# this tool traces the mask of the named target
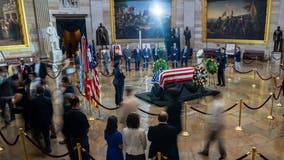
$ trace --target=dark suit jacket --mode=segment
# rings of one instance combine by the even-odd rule
[[[133,54],[134,52],[134,58],[136,62],[140,61],[141,59],[142,54],[142,50],[141,49],[136,49],[138,48],[134,49]],[[137,51],[139,50],[139,52]]]
[[[179,160],[178,150],[177,145],[177,132],[176,128],[170,125],[166,124],[160,124],[158,125],[149,127],[148,136],[148,140],[152,142],[150,146],[149,153],[149,158],[153,158],[156,154],[157,152],[161,152],[163,154],[162,155],[166,156],[172,160]]]
[[[21,64],[17,66],[18,73],[21,73],[22,79],[25,81],[29,80],[28,79],[29,66],[25,64],[24,63],[24,68],[22,72],[22,66],[21,68],[22,65]]]
[[[185,60],[189,58],[191,56],[190,53],[191,53],[190,48],[187,48],[185,52],[184,53],[185,48],[183,48],[181,54],[182,59],[186,59]]]
[[[30,115],[30,119],[31,127],[39,128],[44,127],[48,127],[51,125],[53,112],[53,108],[52,104],[51,99],[43,96],[35,96],[35,98],[31,100],[30,104],[31,102],[30,108],[31,106]]]
[[[40,62],[39,77],[43,79],[47,76],[47,68],[45,63],[41,62]],[[34,72],[35,72],[35,63],[31,65],[31,71]]]

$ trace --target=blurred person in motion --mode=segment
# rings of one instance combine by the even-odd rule
[[[117,124],[118,122],[117,117],[112,115],[113,116],[108,117],[108,118],[105,130],[104,131],[104,137],[108,145],[107,150],[106,160],[124,160],[122,149],[123,149],[123,143],[122,134],[117,130],[118,126]]]
[[[200,152],[199,153],[200,155],[207,156],[209,155],[209,148],[211,143],[215,141],[218,143],[218,147],[220,155],[219,160],[221,160],[225,159],[227,154],[226,153],[223,143],[222,134],[222,132],[224,128],[224,124],[222,112],[224,105],[225,105],[223,100],[221,99],[221,95],[219,94],[214,97],[215,99],[210,107],[208,107],[208,113],[213,114],[209,116],[208,121],[208,130],[207,141],[205,145],[203,150]]]
[[[120,113],[119,122],[122,123],[122,128],[126,127],[126,120],[128,115],[132,112],[136,112],[139,105],[138,101],[137,100],[134,96],[132,92],[133,92],[133,88],[130,86],[126,86],[125,89],[125,96],[120,109]]]
[[[182,130],[181,113],[182,107],[182,103],[178,101],[178,98],[180,94],[180,90],[179,92],[178,88],[170,88],[168,91],[169,95],[170,93],[171,98],[170,102],[167,104],[167,108],[166,111],[168,114],[168,119],[167,123],[170,125],[174,126],[177,130],[177,134],[179,134]]]

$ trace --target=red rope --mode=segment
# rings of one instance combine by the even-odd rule
[[[11,146],[15,145],[18,141],[19,139],[19,135],[17,135],[17,136],[13,142],[9,142],[5,137],[1,131],[0,130],[0,135],[6,144],[10,145]]]
[[[74,150],[71,152],[68,151],[67,153],[60,155],[54,155],[47,152],[31,138],[27,135],[25,133],[25,136],[32,144],[46,155],[53,158],[61,158],[71,154],[73,151],[74,153]]]
[[[244,102],[243,103],[245,106],[246,107],[252,110],[256,110],[262,108],[269,100],[272,96],[271,94],[264,102],[264,103],[257,107],[252,107],[248,105]]]
[[[241,74],[246,74],[252,72],[254,70],[245,71],[241,71],[237,70],[234,66],[231,67],[237,72]]]
[[[271,76],[267,78],[263,78],[257,70],[256,72],[260,79],[265,80],[271,80],[269,79],[274,78],[270,75]]]

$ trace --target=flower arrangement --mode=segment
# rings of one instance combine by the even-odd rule
[[[155,62],[154,62],[152,71],[154,74],[159,71],[162,70],[167,70],[168,68],[167,60],[166,62],[164,59],[160,59],[158,60]]]
[[[208,58],[205,62],[205,68],[208,73],[213,74],[217,73],[217,64],[211,57],[209,60]]]
[[[205,69],[206,68],[200,67],[196,67],[194,71],[193,77],[193,81],[195,85],[204,86],[207,81],[208,75]]]

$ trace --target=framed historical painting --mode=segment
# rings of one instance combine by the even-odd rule
[[[270,22],[270,18],[271,0],[203,0],[203,9],[202,40],[208,42],[236,43],[243,43],[264,44],[268,42],[269,26]]]
[[[111,14],[111,19],[112,41],[115,42],[131,42],[138,41],[139,37],[139,31],[142,39],[152,41],[159,40],[163,39],[166,32],[168,32],[168,29],[175,25],[175,10],[176,0],[154,0],[156,1],[150,0],[110,0]]]
[[[29,47],[29,40],[27,31],[27,27],[24,8],[23,0],[0,0],[0,50],[17,49]]]

